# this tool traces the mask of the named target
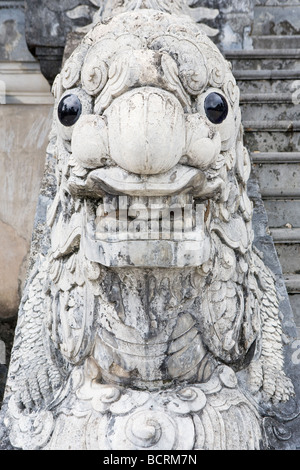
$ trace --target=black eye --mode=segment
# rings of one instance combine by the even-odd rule
[[[75,124],[79,118],[81,114],[82,110],[82,106],[80,101],[78,97],[74,94],[70,94],[65,96],[60,102],[58,108],[58,116],[60,121],[64,126],[69,127]]]
[[[204,105],[206,114],[209,120],[214,124],[221,124],[226,118],[228,114],[228,105],[226,99],[221,95],[215,92],[213,92],[206,97]]]

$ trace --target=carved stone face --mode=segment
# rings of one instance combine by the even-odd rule
[[[245,185],[249,174],[249,158],[242,145],[239,91],[229,65],[214,45],[187,16],[179,17],[160,12],[141,10],[120,15],[104,24],[97,25],[85,38],[66,63],[54,86],[57,102],[58,154],[63,149],[65,160],[59,163],[64,174],[62,181],[63,188],[74,200],[85,198],[86,225],[84,236],[87,256],[90,260],[109,266],[137,266],[141,267],[200,266],[209,259],[210,243],[207,228],[210,218],[209,200],[226,204],[231,190],[231,199],[238,199],[240,191],[245,212],[251,212],[251,206],[244,191],[239,189],[234,168],[237,167],[239,180]],[[154,220],[163,220],[164,209],[172,210],[172,217],[184,225],[177,230],[173,226],[171,236],[167,237],[158,231],[155,237],[153,228],[153,206],[159,213]],[[188,228],[189,250],[181,235]],[[134,213],[136,218],[128,240],[128,222],[134,221]],[[127,222],[126,228],[120,226],[120,213]],[[237,204],[235,200],[227,211],[236,211]],[[250,237],[243,233],[245,249]],[[127,203],[127,215],[123,215],[125,199]],[[115,242],[113,251],[107,241]],[[227,180],[232,170],[230,186]],[[189,215],[183,211],[188,207]]]
[[[293,393],[293,385],[285,375],[278,299],[273,275],[252,247],[252,206],[246,193],[251,161],[243,144],[238,90],[229,65],[213,44],[189,18],[151,10],[134,10],[97,25],[85,38],[65,65],[55,84],[56,107],[51,146],[55,144],[57,192],[48,214],[51,246],[46,256],[38,259],[21,307],[20,330],[12,364],[13,395],[9,403],[10,440],[18,448],[73,449],[181,449],[260,448],[262,420],[249,397],[263,392],[269,401],[286,401]],[[164,0],[151,0],[144,2],[117,2],[133,8],[138,4],[163,6]],[[243,374],[239,384],[237,374]]]

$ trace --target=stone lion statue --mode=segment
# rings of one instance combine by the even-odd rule
[[[212,42],[188,15],[167,13],[164,9],[130,9],[96,25],[85,37],[65,64],[54,85],[55,104],[52,133],[55,137],[57,191],[47,219],[51,234],[51,248],[36,264],[21,306],[7,389],[9,400],[5,419],[11,446],[24,449],[259,449],[263,443],[262,422],[257,402],[286,402],[293,394],[293,385],[284,372],[281,318],[273,275],[253,246],[252,205],[246,192],[251,166],[243,140],[238,88],[229,64]]]

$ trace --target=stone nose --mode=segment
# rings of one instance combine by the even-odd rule
[[[168,92],[154,87],[141,87],[128,92],[115,99],[104,113],[107,123],[110,157],[122,168],[130,172],[142,175],[153,175],[167,172],[178,163],[184,152],[186,142],[185,121],[184,111],[180,103],[175,96]]]

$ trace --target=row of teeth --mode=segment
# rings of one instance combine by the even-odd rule
[[[129,234],[134,238],[143,238],[143,233],[147,238],[156,239],[167,239],[174,238],[175,235],[179,236],[184,233],[194,231],[199,220],[203,220],[204,205],[195,205],[190,195],[182,195],[169,198],[128,198],[126,197],[110,198],[99,205],[96,212],[96,237],[101,239],[103,235],[110,235],[123,233]]]

